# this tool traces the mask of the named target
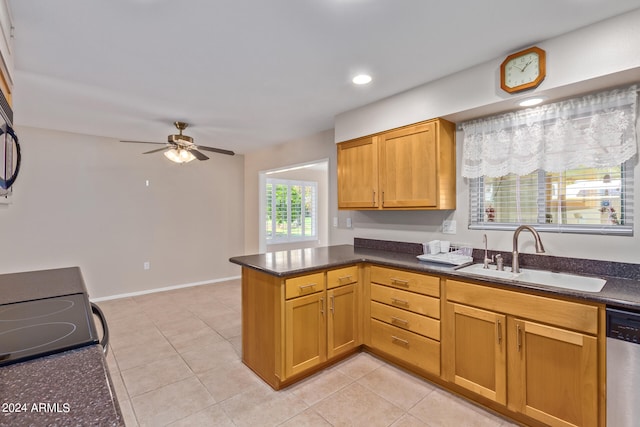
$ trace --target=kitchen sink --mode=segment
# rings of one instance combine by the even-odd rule
[[[483,265],[479,263],[456,269],[457,271],[471,275],[509,280],[525,283],[542,285],[587,292],[600,292],[606,283],[606,280],[599,278],[580,276],[571,274],[554,272],[544,270],[520,269],[519,273],[512,272],[510,268],[506,267],[504,271],[495,270],[495,265],[486,270]]]

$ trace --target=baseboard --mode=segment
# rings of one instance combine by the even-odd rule
[[[229,277],[209,280],[169,286],[161,288],[157,288],[141,291],[129,293],[119,294],[110,296],[95,298],[91,298],[91,302],[98,302],[137,296],[154,293],[190,287],[203,285],[222,282],[239,279],[242,277],[240,276],[233,276]]]

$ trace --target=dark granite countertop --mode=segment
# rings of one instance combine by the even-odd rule
[[[0,367],[0,426],[90,426],[125,426],[110,379],[101,345],[90,345],[76,349]],[[45,298],[87,292],[80,269],[76,267],[65,268],[6,274],[0,274],[0,305]]]
[[[629,309],[640,310],[640,280],[599,274],[581,274],[602,277],[608,281],[600,292],[595,293],[503,280],[496,278],[487,279],[459,272],[452,266],[421,261],[416,258],[416,253],[398,252],[394,250],[374,249],[382,246],[370,245],[366,247],[347,245],[336,245],[327,247],[311,248],[234,257],[230,258],[230,262],[279,277],[293,276],[320,269],[335,268],[362,262],[406,269],[421,272],[436,274],[446,277],[457,278],[496,285],[509,289],[534,291],[552,296],[569,297]],[[566,269],[559,268],[555,270],[576,274],[575,264],[565,263]],[[528,265],[521,262],[521,266],[536,268],[532,264],[531,257],[527,258]]]
[[[101,346],[93,345],[24,362],[0,367],[0,427],[34,426],[124,426],[124,422],[114,394]]]

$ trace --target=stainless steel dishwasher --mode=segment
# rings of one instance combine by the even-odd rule
[[[606,327],[607,343],[606,347],[607,355],[607,426],[614,427],[637,427],[640,422],[640,313],[612,308],[607,308],[607,322]]]

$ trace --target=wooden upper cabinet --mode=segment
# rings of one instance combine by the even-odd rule
[[[378,208],[378,159],[377,136],[370,136],[338,144],[337,160],[338,168],[338,200],[339,208],[351,209],[364,208]]]
[[[435,121],[402,129],[380,135],[380,182],[382,206],[386,208],[402,208],[437,207],[437,155]]]
[[[338,204],[340,209],[391,209],[400,210],[425,209],[455,209],[456,204],[455,147],[455,125],[442,119],[435,119],[370,136],[338,144]]]

